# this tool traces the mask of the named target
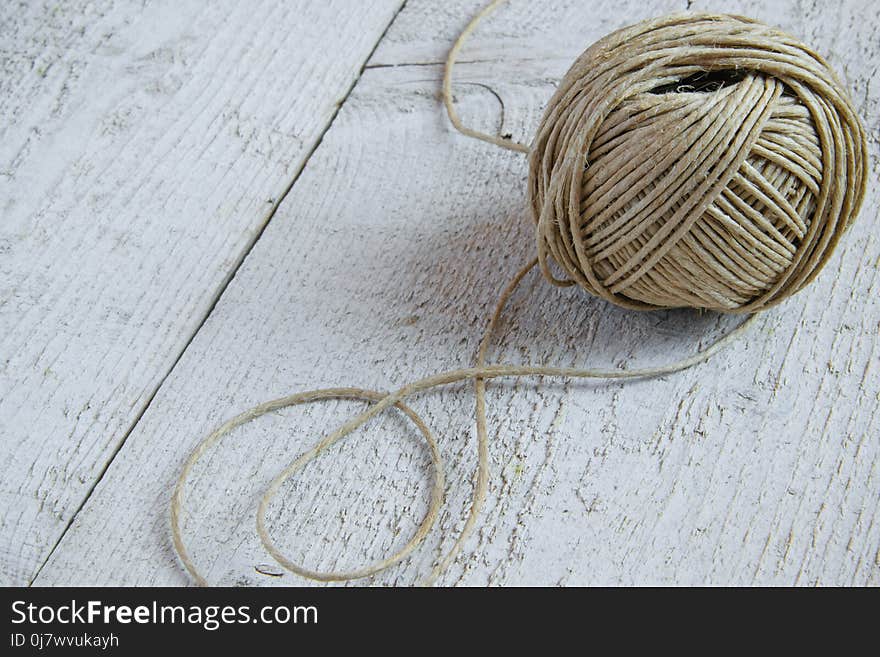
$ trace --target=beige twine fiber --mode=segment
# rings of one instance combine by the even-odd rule
[[[790,36],[750,19],[726,15],[680,14],[642,22],[605,36],[578,58],[553,94],[531,147],[464,127],[454,108],[451,89],[453,67],[462,44],[480,20],[504,1],[495,0],[471,21],[449,52],[443,84],[444,102],[453,126],[465,135],[529,155],[529,192],[536,225],[537,258],[519,271],[502,292],[479,347],[475,367],[434,374],[389,394],[352,387],[304,392],[261,404],[226,422],[201,441],[183,467],[171,500],[171,535],[180,560],[196,583],[207,585],[183,542],[181,523],[186,482],[199,459],[232,430],[264,414],[288,406],[333,398],[364,399],[373,405],[321,439],[277,475],[261,499],[257,513],[257,531],[266,550],[281,565],[296,574],[319,581],[349,580],[373,575],[404,559],[427,537],[443,503],[444,471],[436,441],[428,426],[403,401],[417,392],[472,378],[475,383],[478,468],[467,519],[451,550],[440,559],[424,583],[432,583],[454,560],[474,527],[486,494],[489,479],[485,395],[485,380],[501,377],[540,376],[613,379],[643,378],[676,372],[702,362],[740,336],[753,321],[754,315],[714,344],[692,356],[666,366],[625,371],[487,364],[488,349],[505,304],[522,278],[537,264],[550,283],[579,286],[613,303],[637,310],[686,307],[748,314],[771,307],[803,288],[815,277],[858,212],[867,181],[866,136],[846,92],[822,58]],[[423,434],[430,451],[434,473],[428,511],[413,536],[398,552],[379,562],[351,572],[315,572],[292,562],[277,548],[264,522],[269,506],[283,484],[320,453],[393,405],[404,413]],[[557,279],[549,269],[551,259],[566,276]]]

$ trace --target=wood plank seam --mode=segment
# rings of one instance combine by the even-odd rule
[[[244,247],[213,295],[209,306],[190,335],[170,366],[159,379],[139,411],[106,461],[98,475],[91,484],[77,507],[43,560],[30,578],[27,585],[32,586],[70,528],[113,462],[124,446],[127,440],[146,412],[157,394],[216,307],[217,303],[256,244],[260,239],[280,206],[293,188],[336,119],[342,107],[348,99],[366,69],[368,63],[400,13],[405,7],[408,0],[403,0],[365,58],[357,74],[352,80],[343,97],[337,103],[330,117],[282,193],[278,195],[269,211],[252,238]]]

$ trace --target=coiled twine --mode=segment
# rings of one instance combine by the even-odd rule
[[[550,101],[530,151],[530,198],[537,225],[538,254],[544,275],[555,284],[576,284],[608,301],[633,309],[691,307],[749,313],[776,304],[806,286],[825,264],[841,236],[856,215],[865,191],[868,168],[865,133],[846,92],[824,60],[796,39],[753,20],[736,16],[682,14],[647,21],[613,32],[590,47],[573,64]],[[551,273],[549,257],[566,273],[562,280]]]

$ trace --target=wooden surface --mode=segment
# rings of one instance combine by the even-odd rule
[[[409,1],[395,17],[400,3],[272,3],[246,9],[112,4],[79,8],[4,15],[0,264],[2,371],[2,574],[9,584],[183,584],[187,582],[170,546],[167,507],[173,481],[193,445],[222,420],[263,400],[307,388],[346,385],[392,388],[435,371],[469,365],[498,289],[532,253],[523,157],[454,134],[437,100],[444,53],[481,3]],[[749,337],[696,369],[657,380],[623,383],[497,382],[489,388],[492,484],[478,531],[440,584],[880,584],[880,242],[877,238],[880,156],[880,5],[854,0],[831,9],[821,2],[512,2],[478,29],[462,54],[455,89],[466,123],[528,140],[556,81],[579,51],[609,30],[651,15],[689,8],[744,13],[780,26],[824,53],[846,81],[868,129],[873,178],[862,214],[816,283],[762,317]],[[314,569],[341,569],[379,558],[404,542],[425,509],[429,480],[427,453],[402,419],[389,414],[307,467],[272,510],[273,535],[291,556]],[[335,401],[278,412],[238,429],[197,469],[188,496],[185,532],[197,562],[215,583],[265,585],[309,583],[278,571],[255,538],[253,516],[258,496],[277,470],[360,407]],[[661,362],[693,351],[735,324],[737,319],[686,311],[633,314],[531,276],[512,302],[493,360],[624,367]],[[472,388],[463,384],[424,394],[412,402],[438,434],[448,467],[447,500],[437,530],[412,558],[364,584],[412,584],[426,572],[463,522],[475,460]]]
[[[349,2],[293,3],[278,0],[258,3],[132,2],[68,2],[52,7],[34,3],[3,3],[0,168],[2,324],[0,328],[0,430],[2,434],[2,530],[0,534],[0,582],[25,583],[35,575],[208,312],[236,266],[311,153],[400,3],[392,0],[365,7]]]

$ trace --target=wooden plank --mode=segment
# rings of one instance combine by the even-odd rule
[[[492,482],[479,530],[442,584],[879,584],[880,575],[878,328],[880,324],[880,242],[873,236],[880,196],[874,184],[861,217],[823,273],[808,290],[762,316],[750,337],[692,371],[652,381],[580,384],[524,381],[492,384],[489,391]],[[534,251],[524,189],[527,170],[522,158],[452,132],[436,98],[443,69],[431,63],[476,10],[474,2],[432,3],[409,2],[289,196],[162,388],[37,581],[41,584],[179,584],[186,581],[170,547],[167,509],[171,487],[186,456],[199,439],[222,420],[260,401],[312,387],[346,385],[392,388],[427,374],[469,364],[499,288]],[[309,465],[272,510],[273,534],[293,558],[314,569],[343,569],[376,559],[402,544],[425,508],[429,482],[427,453],[401,419],[389,415]],[[253,515],[258,497],[278,469],[359,407],[340,402],[280,411],[237,430],[200,465],[190,485],[184,531],[197,563],[214,583],[275,585],[309,583],[289,574],[275,577],[258,573],[269,560],[255,537]],[[572,290],[553,289],[533,275],[512,302],[494,358],[503,361],[629,367],[665,361],[689,353],[737,323],[733,318],[687,312],[630,313]],[[485,25],[497,44],[461,68],[456,90],[462,115],[472,126],[524,136],[533,132],[565,52],[534,60],[529,54],[554,47],[515,19],[528,3],[515,1]],[[829,11],[808,3],[693,2],[693,6],[757,15],[815,44],[845,75],[871,134],[872,177],[877,180],[880,80],[874,67],[880,22],[870,2],[848,2]],[[422,395],[412,403],[438,433],[448,471],[447,500],[437,530],[411,559],[367,583],[412,584],[425,573],[462,524],[475,462],[471,388],[465,384]],[[668,4],[610,3],[557,21],[560,44],[589,43],[608,30]]]
[[[25,584],[43,562],[187,342],[321,136],[401,2],[382,0],[368,6],[341,1],[319,3],[267,0],[259,3],[135,2],[68,2],[51,9],[38,3],[5,3],[0,13],[2,35],[0,113],[0,300],[0,433],[2,437],[0,583]]]

